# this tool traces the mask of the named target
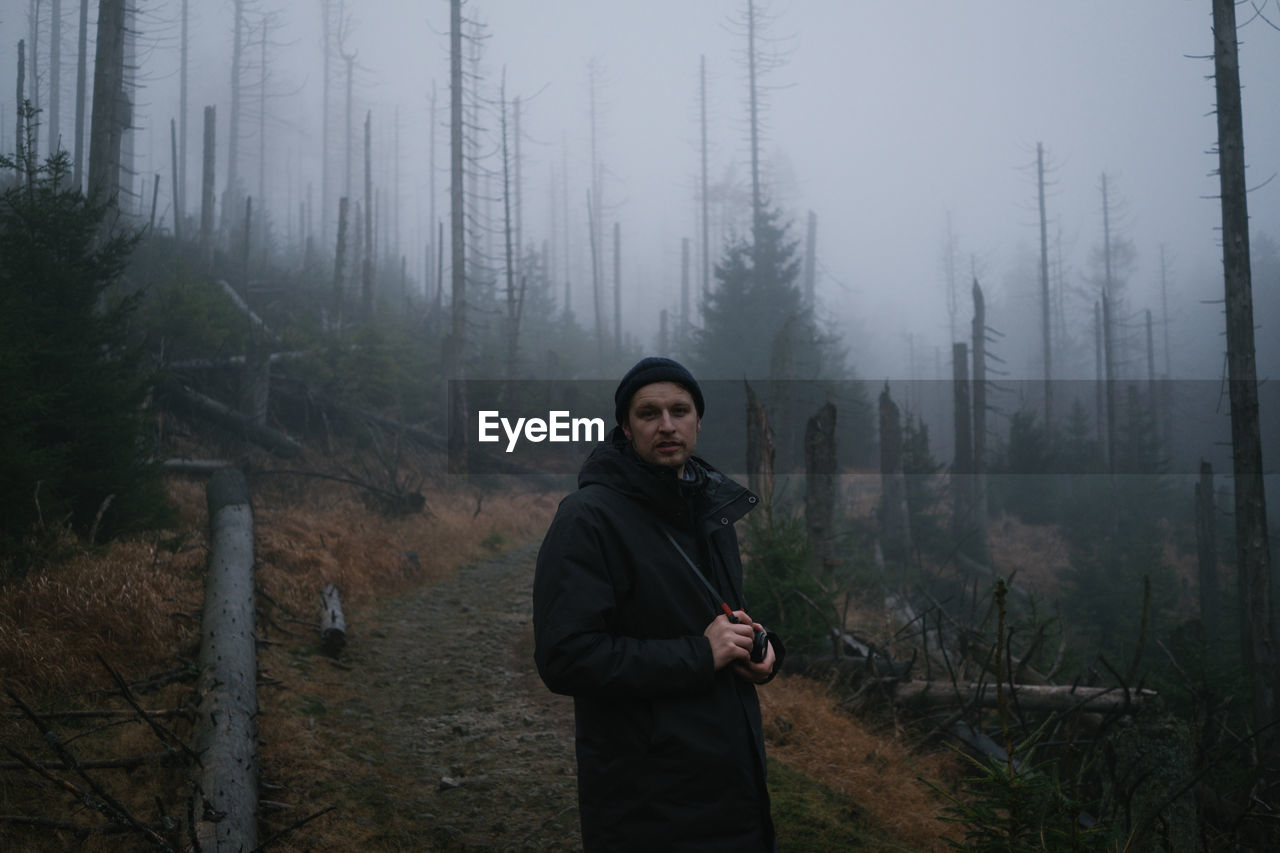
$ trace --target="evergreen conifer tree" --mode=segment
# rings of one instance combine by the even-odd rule
[[[0,553],[21,554],[14,548],[66,523],[84,533],[96,527],[100,538],[157,519],[163,511],[158,469],[147,463],[146,433],[142,405],[151,384],[142,369],[142,350],[128,341],[127,324],[137,301],[114,291],[137,236],[105,233],[102,225],[108,209],[86,199],[71,180],[68,156],[62,151],[39,165],[30,153],[22,164],[0,156],[0,170],[13,176],[0,193],[0,387],[5,388],[5,406],[0,415]]]

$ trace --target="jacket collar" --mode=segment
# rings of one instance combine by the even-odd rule
[[[649,505],[665,516],[676,516],[685,505],[710,529],[727,526],[741,518],[758,503],[758,497],[700,457],[692,456],[685,466],[693,477],[683,481],[674,469],[649,463],[640,458],[619,427],[615,428],[606,440],[595,448],[583,465],[578,478],[579,488],[597,483]]]

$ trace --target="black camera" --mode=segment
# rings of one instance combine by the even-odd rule
[[[768,645],[768,633],[764,630],[755,630],[753,636],[753,640],[750,655],[750,660],[754,663],[759,663],[763,662],[767,653]]]

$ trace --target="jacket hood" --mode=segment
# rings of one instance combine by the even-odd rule
[[[586,459],[579,473],[578,482],[579,489],[594,485],[600,485],[654,507],[663,515],[672,515],[681,507],[690,505],[695,515],[704,517],[714,515],[718,524],[732,523],[750,511],[758,502],[758,498],[747,489],[726,476],[705,460],[692,455],[685,466],[693,475],[692,480],[682,480],[674,468],[649,463],[640,458],[620,427],[614,428],[605,441],[597,446]]]

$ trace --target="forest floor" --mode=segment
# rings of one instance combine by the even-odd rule
[[[275,721],[293,728],[301,714],[307,753],[330,772],[290,780],[290,788],[311,782],[304,798],[337,807],[301,829],[287,845],[291,849],[430,850],[562,850],[579,848],[571,699],[549,693],[539,680],[532,661],[531,584],[534,549],[528,546],[464,567],[446,581],[374,603],[349,623],[349,642],[338,663],[312,653],[310,646],[287,652],[288,662],[278,676],[285,682],[287,718]],[[264,739],[271,742],[272,719],[263,716]],[[263,759],[268,777],[272,772],[269,755]]]
[[[269,851],[375,851],[560,850],[580,848],[571,700],[547,691],[532,662],[531,590],[537,545],[559,495],[525,491],[432,493],[427,514],[385,518],[340,486],[261,480],[255,493],[255,570],[259,592],[260,840]],[[0,587],[0,686],[19,691],[44,711],[109,705],[99,654],[135,681],[170,665],[175,649],[188,661],[193,655],[208,545],[202,481],[175,478],[170,489],[181,519],[180,528],[96,551],[78,550],[75,559]],[[860,720],[844,712],[826,686],[785,674],[760,691],[769,757],[770,789],[783,850],[942,850],[939,796],[925,781],[953,779],[952,758],[917,749],[898,719]],[[58,826],[103,827],[103,816],[21,770],[0,772],[0,850],[138,850],[139,838],[100,831],[82,840]],[[179,767],[94,772],[99,781],[144,820],[185,822],[190,789]],[[82,760],[155,752],[155,736],[136,720],[131,724],[56,724]],[[342,589],[349,643],[337,659],[322,655],[314,617],[319,589],[329,581]],[[11,714],[0,717],[0,744],[40,756],[46,749],[34,727]],[[191,708],[191,684],[178,682],[142,698],[148,708]],[[170,722],[178,738],[190,737],[189,717]],[[46,821],[43,826],[23,825],[24,815]]]

